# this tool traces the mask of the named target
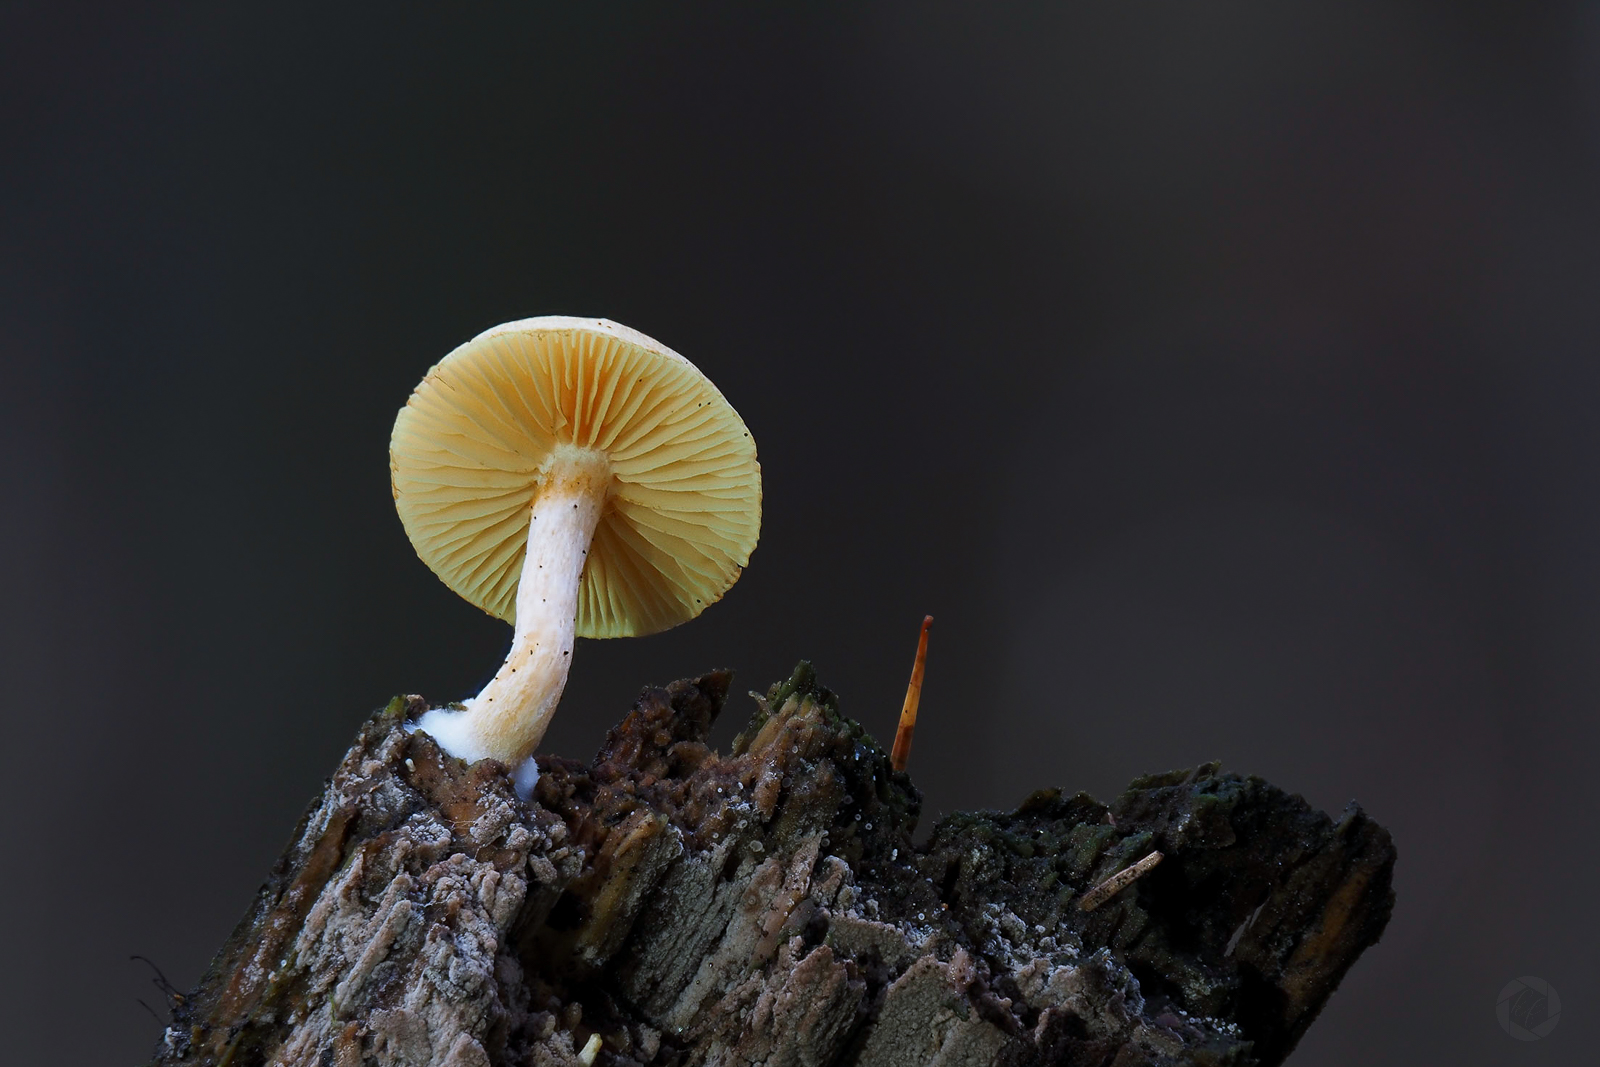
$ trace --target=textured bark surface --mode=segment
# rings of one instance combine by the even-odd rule
[[[940,822],[922,849],[912,843],[920,796],[805,666],[772,690],[726,757],[704,744],[732,678],[725,672],[646,691],[591,764],[544,757],[533,801],[519,801],[495,762],[466,766],[405,725],[427,707],[419,698],[398,699],[368,723],[196,991],[176,1003],[155,1064],[506,1067],[772,1064],[784,1067],[970,1065],[1279,1064],[1361,951],[1377,940],[1392,910],[1390,835],[1353,805],[1336,822],[1259,779],[1223,773],[1215,764],[1136,780],[1114,804],[1042,790],[1012,813],[959,813]],[[1085,893],[1155,849],[1164,860],[1093,911],[1080,908]]]

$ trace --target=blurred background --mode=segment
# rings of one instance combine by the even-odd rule
[[[1007,807],[1044,784],[1112,797],[1132,775],[1219,759],[1336,811],[1354,797],[1397,837],[1396,915],[1291,1058],[1292,1064],[1590,1064],[1599,1002],[1594,835],[1600,691],[1600,197],[1600,10],[1591,4],[833,5],[475,5],[469,10],[281,4],[88,6],[0,1],[0,693],[7,806],[3,1019],[8,1063],[134,1064],[158,1038],[145,954],[181,988],[193,985],[366,715],[398,691],[456,700],[497,667],[511,631],[457,598],[416,559],[391,506],[385,451],[393,416],[430,364],[487,325],[540,313],[604,314],[678,348],[717,382],[757,436],[765,479],[764,536],[742,581],[698,621],[650,639],[584,643],[546,750],[587,757],[641,687],[725,665],[762,691],[804,656],[880,739],[891,737],[923,613],[936,616],[913,770],[927,798],[922,830],[957,807]],[[1524,974],[1558,990],[1563,1018],[1543,1041],[1513,1041],[1496,1021],[1496,996]],[[754,706],[739,697],[718,726],[724,745]]]

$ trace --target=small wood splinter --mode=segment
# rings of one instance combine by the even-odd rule
[[[1160,851],[1154,851],[1147,856],[1112,876],[1085,894],[1080,903],[1080,909],[1086,912],[1092,911],[1151,870],[1164,858]]]
[[[904,772],[908,763],[923,682],[929,628],[933,620],[929,614],[923,619],[913,668],[890,756],[892,768],[896,771]]]

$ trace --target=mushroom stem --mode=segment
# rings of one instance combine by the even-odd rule
[[[433,736],[447,752],[470,762],[490,756],[515,767],[529,756],[542,739],[564,689],[571,663],[580,584],[590,544],[603,511],[612,479],[607,458],[591,450],[568,446],[555,451],[531,506],[527,546],[517,593],[514,638],[506,660],[492,680],[459,712],[436,709],[425,714],[417,725]]]

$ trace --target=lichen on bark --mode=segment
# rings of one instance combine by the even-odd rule
[[[766,1064],[790,1066],[1280,1064],[1358,955],[1379,937],[1392,908],[1393,843],[1355,804],[1335,821],[1257,778],[1223,773],[1216,764],[1137,780],[1112,804],[1044,789],[1011,813],[965,812],[942,819],[922,848],[913,843],[921,796],[805,664],[772,689],[725,756],[705,743],[732,681],[727,671],[646,690],[589,764],[545,756],[533,799],[521,802],[493,760],[467,766],[406,725],[427,709],[421,698],[399,698],[368,722],[197,990],[177,1003],[154,1063],[577,1067],[595,1034],[600,1067]],[[1155,849],[1161,863],[1092,911],[1078,907],[1087,891]]]

